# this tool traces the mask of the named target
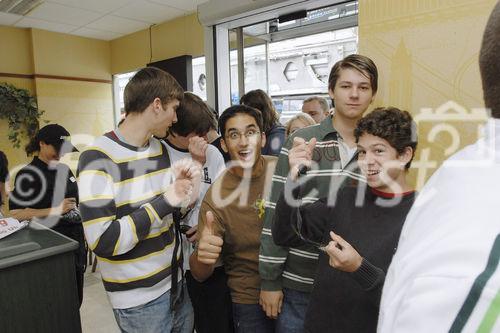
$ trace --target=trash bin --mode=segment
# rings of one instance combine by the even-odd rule
[[[73,251],[78,248],[78,243],[60,234],[33,222],[29,226],[0,240],[0,332],[6,333],[15,332],[81,332],[78,295]]]

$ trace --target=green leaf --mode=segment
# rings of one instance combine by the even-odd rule
[[[0,83],[0,119],[4,119],[8,121],[9,125],[8,139],[12,142],[14,147],[19,148],[22,137],[29,139],[28,135],[34,135],[38,129],[41,118],[45,111],[38,109],[36,97],[31,95],[29,91],[25,89],[17,88],[13,85],[6,83]],[[43,121],[46,123],[49,121],[45,120]]]

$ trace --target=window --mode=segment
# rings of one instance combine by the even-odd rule
[[[192,61],[193,88],[193,93],[200,97],[202,100],[207,101],[207,88],[206,86],[207,82],[205,64],[205,57],[203,56],[201,57],[193,58]]]
[[[113,76],[113,90],[114,102],[115,120],[115,124],[119,124],[120,120],[124,118],[124,91],[126,86],[130,79],[134,76],[137,71],[130,72],[121,74],[117,74]]]
[[[301,111],[303,100],[311,96],[320,96],[328,99],[328,78],[330,70],[335,63],[346,56],[357,52],[358,36],[357,20],[358,8],[358,1],[343,2],[332,0],[331,5],[325,5],[325,1],[309,1],[305,4],[294,5],[298,10],[308,6],[305,17],[281,23],[277,16],[284,14],[280,10],[265,12],[266,21],[262,20],[263,15],[258,15],[232,20],[216,25],[214,32],[217,48],[217,94],[216,98],[220,109],[227,107],[229,100],[231,104],[239,103],[240,95],[255,89],[262,89],[269,94],[281,116],[281,122],[285,122],[296,113]],[[317,3],[318,7],[310,7]]]

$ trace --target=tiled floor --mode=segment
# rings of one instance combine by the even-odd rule
[[[84,296],[83,303],[80,310],[82,329],[83,333],[97,333],[101,332],[106,333],[119,333],[120,331],[117,325],[109,302],[102,283],[99,272],[91,273],[91,267],[88,267],[86,274],[85,272],[84,289]]]

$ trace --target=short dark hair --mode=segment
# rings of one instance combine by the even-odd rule
[[[410,113],[394,107],[383,107],[375,109],[370,113],[358,121],[357,125],[354,131],[356,142],[358,142],[360,137],[366,133],[385,139],[399,154],[403,153],[406,147],[411,147],[413,151],[412,159],[405,165],[406,170],[410,167],[417,147],[417,139],[416,126]]]
[[[243,104],[257,109],[261,111],[262,115],[263,123],[263,128],[260,129],[266,132],[268,131],[278,122],[279,116],[275,108],[271,99],[264,91],[260,89],[249,91],[249,92],[242,96],[240,100],[240,104]]]
[[[479,63],[482,81],[485,106],[491,109],[492,117],[496,118],[500,118],[500,42],[499,38],[500,34],[500,2],[497,3],[490,16],[484,32],[479,58]]]
[[[177,110],[177,122],[172,125],[170,129],[170,132],[175,135],[186,136],[192,133],[202,136],[206,135],[210,129],[217,129],[217,124],[214,116],[204,101],[196,95],[190,92],[185,92],[184,97],[181,101]]]
[[[7,157],[3,151],[0,151],[0,181],[1,183],[5,183],[8,177],[8,172],[9,174],[8,167],[8,161]]]
[[[124,96],[124,109],[126,114],[133,113],[141,113],[153,102],[155,98],[159,98],[164,106],[166,104],[173,100],[177,100],[181,101],[183,96],[183,89],[175,79],[175,78],[168,73],[160,69],[153,67],[147,67],[139,70],[130,80],[125,87]]]
[[[328,82],[328,89],[333,92],[337,81],[340,74],[341,69],[349,68],[354,69],[358,71],[364,75],[368,75],[373,93],[374,95],[378,89],[378,71],[376,66],[374,62],[369,58],[365,56],[357,54],[352,54],[335,63],[330,72]]]
[[[214,108],[207,104],[207,105],[215,120],[215,127],[213,128],[212,129],[218,132],[219,131],[218,124],[219,116],[218,112]]]
[[[254,118],[260,131],[263,132],[263,122],[262,115],[261,111],[255,108],[245,105],[235,105],[228,108],[220,115],[219,120],[219,126],[221,133],[222,138],[225,136],[226,124],[229,119],[239,114],[245,114],[250,116]]]

